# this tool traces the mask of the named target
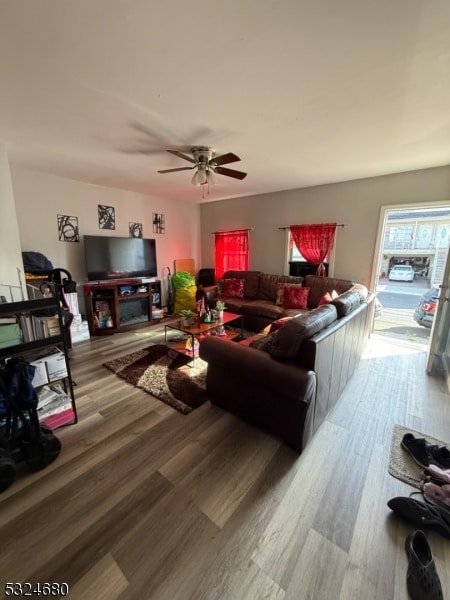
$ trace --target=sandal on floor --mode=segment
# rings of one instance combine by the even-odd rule
[[[408,558],[407,581],[407,587],[409,595],[412,600],[443,600],[443,595],[441,583],[436,568],[433,556],[427,540],[424,533],[419,530],[409,534],[405,542],[405,548]]]
[[[445,537],[450,538],[450,519],[443,514],[439,507],[424,503],[408,497],[396,497],[389,500],[387,504],[394,513],[417,526],[421,528],[426,527],[430,527]]]

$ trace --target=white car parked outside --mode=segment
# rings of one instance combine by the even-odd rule
[[[414,280],[415,274],[413,267],[409,265],[394,265],[390,271],[388,277],[390,281],[404,281],[411,282]]]

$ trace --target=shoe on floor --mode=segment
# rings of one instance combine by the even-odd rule
[[[443,595],[441,583],[435,565],[434,559],[425,534],[419,530],[409,534],[405,542],[405,548],[408,558],[407,581],[407,587],[411,600],[443,600]]]
[[[443,446],[440,447],[436,445],[436,446],[432,445],[434,446],[430,446],[429,451],[437,466],[441,466],[445,470],[450,469],[450,452],[447,447]]]
[[[424,468],[426,468],[433,464],[442,468],[450,468],[450,452],[447,448],[429,444],[424,438],[415,438],[412,433],[406,433],[403,437],[401,443],[402,448],[406,450],[417,464]]]
[[[431,528],[445,537],[450,538],[450,517],[448,511],[441,509],[436,505],[429,503],[424,503],[409,497],[396,497],[391,499],[387,503],[388,506],[395,514],[421,528]]]

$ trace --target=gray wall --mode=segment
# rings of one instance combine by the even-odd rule
[[[214,237],[210,232],[253,227],[250,237],[250,268],[271,273],[282,273],[285,269],[285,233],[277,228],[293,224],[331,222],[344,223],[345,227],[337,230],[334,272],[335,277],[347,278],[370,285],[381,206],[415,203],[428,204],[450,201],[450,166],[314,187],[208,203],[200,205],[202,267],[214,267]]]
[[[5,296],[8,301],[22,299],[22,292],[24,292],[23,278],[19,278],[23,269],[19,231],[18,225],[8,157],[5,144],[0,141],[0,254],[1,258],[0,263],[0,295]],[[18,286],[19,289],[7,287],[9,286]]]
[[[167,265],[173,271],[173,260],[183,258],[194,258],[196,266],[200,264],[200,226],[198,205],[186,202],[168,201],[155,197],[88,184],[16,167],[11,169],[12,183],[21,249],[43,253],[56,267],[68,269],[79,285],[78,290],[80,309],[84,309],[82,284],[87,280],[85,267],[83,234],[129,237],[129,222],[143,223],[143,237],[156,239],[158,277],[163,280],[163,297],[167,291]],[[78,217],[80,243],[58,241],[57,214]],[[116,229],[112,231],[98,228],[98,204],[115,207]],[[165,215],[166,234],[153,234],[152,213],[161,213]]]

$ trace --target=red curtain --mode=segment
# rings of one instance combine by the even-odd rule
[[[238,230],[234,231],[215,233],[215,274],[217,279],[220,279],[225,271],[230,270],[248,270],[249,258],[249,234],[248,230]]]
[[[337,223],[323,223],[325,224],[301,225],[294,225],[290,226],[290,231],[295,244],[302,256],[308,261],[318,266],[316,274],[320,276],[325,276],[326,272],[324,264],[325,259],[333,247]]]

